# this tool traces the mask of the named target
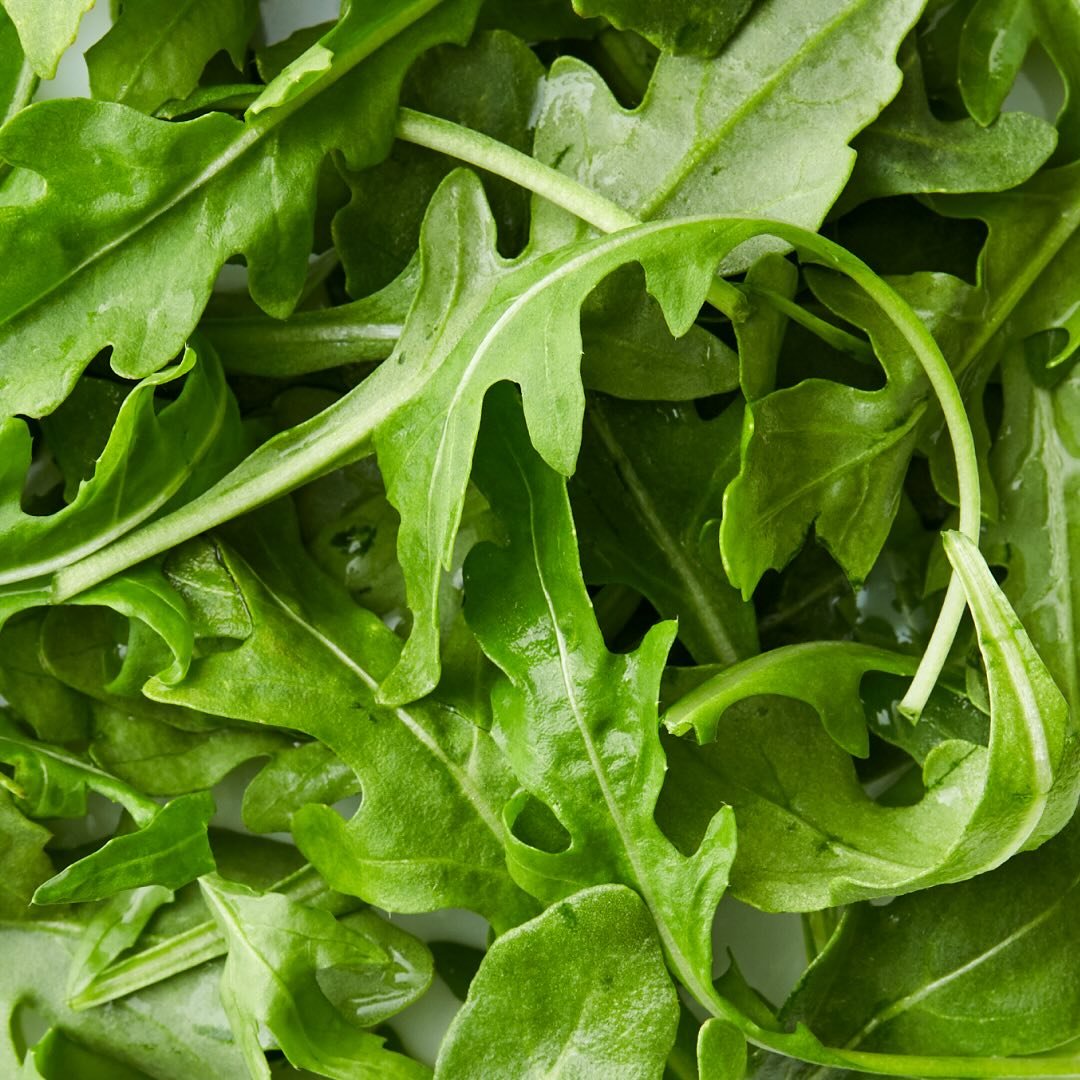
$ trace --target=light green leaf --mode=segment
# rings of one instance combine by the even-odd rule
[[[676,994],[665,969],[657,935],[646,907],[630,889],[607,884],[573,894],[530,922],[500,937],[488,952],[470,988],[467,1000],[443,1041],[435,1074],[448,1080],[484,1080],[492,1076],[611,1077],[659,1080],[675,1035],[679,1012]]]
[[[763,679],[756,689],[759,696],[726,709],[730,699],[755,685],[752,678],[743,685],[739,667],[722,673],[692,693],[690,703],[707,715],[707,686],[727,712],[720,713],[715,745],[696,749],[683,741],[666,744],[674,780],[665,787],[659,817],[683,846],[695,844],[713,807],[725,802],[733,806],[739,823],[738,848],[730,879],[734,894],[767,910],[813,910],[875,896],[893,895],[990,871],[1022,849],[1041,843],[1065,825],[1078,800],[1076,736],[1064,702],[976,548],[949,532],[946,545],[972,605],[989,684],[991,720],[988,748],[957,736],[971,729],[966,714],[954,721],[933,709],[939,742],[921,757],[923,789],[911,805],[888,806],[873,802],[861,787],[848,759],[804,708],[782,701]],[[821,643],[819,680],[826,678],[829,649],[846,658],[852,645]],[[839,687],[851,683],[845,660],[833,678]],[[784,649],[741,666],[783,661]],[[813,683],[805,674],[807,697],[813,698]],[[798,678],[787,692],[800,697]]]
[[[276,514],[274,532],[254,529],[247,542],[252,566],[224,548],[220,557],[252,618],[252,633],[235,647],[195,659],[186,680],[170,686],[155,680],[145,690],[153,699],[211,710],[223,716],[300,730],[326,744],[359,777],[364,802],[348,825],[331,808],[314,805],[292,816],[297,843],[333,887],[395,911],[429,911],[440,907],[469,906],[503,928],[530,916],[533,904],[513,883],[506,870],[498,811],[513,792],[513,781],[494,743],[468,719],[433,701],[395,709],[376,704],[375,689],[399,656],[401,642],[375,615],[358,607],[317,568],[282,528],[282,517]]]
[[[99,705],[94,708],[93,735],[89,750],[92,759],[103,768],[149,795],[174,795],[213,787],[242,762],[269,755],[286,745],[286,738],[273,731],[250,727],[211,727],[202,731],[187,731],[146,715],[134,715],[109,705]]]
[[[674,734],[681,735],[693,729],[700,743],[712,742],[716,737],[716,728],[725,710],[739,701],[762,695],[785,697],[807,703],[816,710],[826,731],[846,753],[865,758],[869,753],[869,739],[859,698],[860,684],[870,670],[913,676],[918,659],[856,643],[821,641],[808,642],[773,650],[729,667],[704,682],[681,699],[664,715],[665,726]]]
[[[149,921],[161,906],[174,900],[174,892],[160,885],[150,884],[129,891],[118,893],[109,899],[93,914],[80,939],[68,972],[67,993],[69,1000],[84,990],[122,953],[136,943]]]
[[[103,899],[122,891],[150,884],[157,884],[169,889],[175,889],[215,869],[215,862],[209,846],[206,831],[215,809],[213,798],[207,791],[181,796],[160,808],[137,832],[115,836],[94,852],[71,864],[38,887],[33,898],[35,904],[52,904]]]
[[[745,1037],[739,1029],[721,1020],[709,1019],[701,1028],[698,1040],[698,1068],[700,1076],[709,1080],[742,1080],[747,1071],[747,1045]]]
[[[0,126],[30,103],[37,86],[37,78],[23,52],[17,30],[6,11],[0,6]]]
[[[656,922],[665,951],[679,977],[698,995],[711,993],[711,921],[725,886],[734,847],[734,821],[726,809],[715,815],[697,852],[687,858],[659,830],[653,814],[666,766],[657,731],[656,705],[660,676],[675,630],[670,623],[653,627],[634,653],[613,656],[605,647],[580,573],[575,534],[563,478],[544,463],[530,445],[514,390],[503,386],[491,394],[475,480],[504,524],[510,546],[479,545],[466,561],[467,617],[483,648],[508,676],[493,692],[494,732],[524,790],[506,808],[508,860],[516,880],[545,902],[553,902],[584,886],[617,881],[639,890]],[[551,845],[528,833],[526,791],[557,823],[563,842]]]
[[[1036,362],[1026,363],[1017,350],[1005,358],[1001,371],[1005,411],[999,437],[994,447],[991,466],[1000,491],[1000,516],[988,529],[987,544],[990,560],[1008,566],[1004,590],[1075,716],[1080,715],[1080,569],[1080,522],[1074,512],[1080,498],[1080,367],[1076,363],[1048,372]]]
[[[409,63],[429,45],[467,35],[477,0],[399,0],[388,9],[351,4],[332,34],[336,49],[333,67],[303,92],[243,123],[218,112],[179,125],[155,120],[115,104],[74,99],[46,101],[20,113],[0,134],[0,156],[18,168],[6,185],[0,243],[8,255],[0,282],[0,402],[4,414],[42,415],[58,405],[92,356],[111,343],[113,369],[124,377],[141,378],[158,369],[179,350],[201,314],[220,265],[233,254],[245,254],[252,296],[269,314],[287,316],[301,294],[311,245],[316,173],[328,153],[340,149],[348,166],[358,169],[382,158],[391,143],[398,87]],[[381,35],[396,17],[403,32],[387,43]],[[29,369],[21,360],[29,353],[43,359]]]
[[[238,442],[236,405],[226,386],[215,353],[205,347],[199,356],[189,348],[180,363],[141,380],[123,400],[105,444],[86,477],[71,494],[68,504],[55,513],[44,516],[25,514],[20,501],[31,458],[31,434],[23,418],[0,421],[0,527],[5,539],[0,559],[0,585],[45,575],[102,547],[159,511],[184,487],[218,440]],[[184,378],[179,395],[165,404],[155,398],[155,390]],[[74,410],[62,411],[65,426],[79,421]],[[207,481],[215,481],[239,456],[239,446],[235,457]]]
[[[27,918],[31,913],[31,901],[35,889],[54,872],[51,862],[44,849],[51,836],[44,827],[27,819],[16,807],[7,791],[0,789],[0,859],[4,868],[4,874],[0,881],[0,919],[18,920]]]
[[[83,15],[94,6],[96,0],[3,0],[3,6],[17,29],[25,54],[38,77],[49,79],[54,77],[60,57],[75,40]]]
[[[119,102],[149,113],[169,99],[185,98],[196,85],[208,60],[221,50],[227,52],[238,70],[243,67],[245,49],[259,13],[256,0],[126,0],[111,30],[85,54],[94,98]]]
[[[324,983],[336,973],[363,979],[362,970],[392,963],[386,942],[371,934],[379,919],[356,928],[339,922],[328,912],[295,903],[276,893],[259,894],[219,878],[202,880],[203,895],[229,946],[221,987],[222,1001],[252,1077],[271,1077],[260,1040],[265,1030],[293,1065],[339,1080],[374,1080],[378,1078],[418,1078],[428,1075],[427,1070],[409,1059],[383,1049],[383,1039],[353,1026],[331,998]],[[363,1008],[362,997],[355,1006]]]
[[[316,740],[279,750],[248,785],[244,792],[242,815],[245,826],[255,832],[289,831],[294,813],[308,803],[331,803],[360,793],[360,786],[355,772],[324,744]]]
[[[216,995],[219,968],[207,965],[104,1008],[75,1012],[66,1003],[67,973],[86,923],[53,918],[44,926],[0,924],[0,944],[5,960],[0,977],[0,1033],[0,1075],[19,1078],[22,1053],[14,1025],[24,1003],[32,1002],[34,1011],[48,1024],[62,1028],[66,1036],[117,1061],[117,1071],[103,1075],[102,1080],[125,1077],[124,1066],[158,1080],[189,1080],[193,1077],[244,1077],[244,1060],[232,1040],[228,1023]],[[49,1080],[80,1077],[80,1072],[61,1073]]]
[[[714,61],[662,56],[639,110],[622,110],[598,74],[578,60],[563,57],[553,65],[536,134],[536,155],[644,220],[699,213],[769,217],[816,229],[843,188],[855,159],[848,142],[879,113],[900,87],[900,74],[894,62],[898,46],[923,5],[915,0],[883,3],[878,0],[762,0]],[[721,268],[727,273],[745,269],[762,250],[784,245],[762,237],[726,256]]]

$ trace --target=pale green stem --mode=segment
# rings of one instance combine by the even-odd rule
[[[612,201],[592,191],[568,176],[493,138],[457,124],[403,107],[399,111],[397,134],[400,139],[435,150],[508,179],[561,207],[603,232],[611,233],[641,225],[640,220]],[[747,314],[747,301],[738,288],[718,277],[711,286],[707,297],[710,303],[737,322]]]
[[[569,177],[490,137],[453,123],[403,108],[399,114],[398,136],[501,175],[559,205],[604,231],[617,231],[639,222],[619,206],[587,189]],[[919,318],[886,283],[846,250],[820,239],[812,248],[825,262],[856,280],[897,326],[917,356],[940,403],[955,454],[960,507],[959,530],[978,544],[981,504],[978,468],[973,437],[958,386],[934,339]],[[909,717],[920,715],[947,659],[965,609],[963,592],[954,574],[929,643],[900,708]],[[724,287],[724,296],[709,294],[710,301],[734,319],[744,317],[744,310],[730,303],[729,291],[742,296],[738,288],[717,278],[714,288]],[[805,233],[798,229],[788,230],[777,222],[774,234],[806,249]]]
[[[780,312],[812,333],[819,338],[839,351],[847,353],[861,360],[874,360],[874,354],[870,343],[863,339],[859,338],[815,315],[790,299],[772,290],[744,282],[738,287],[764,299]]]

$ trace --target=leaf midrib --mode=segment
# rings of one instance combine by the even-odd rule
[[[469,777],[443,750],[439,744],[403,706],[378,706],[394,714],[403,725],[429,752],[455,781],[480,818],[502,846],[503,834],[502,824],[497,814],[491,809]],[[252,569],[252,574],[277,608],[314,640],[340,664],[355,675],[374,695],[380,683],[333,641],[295,611]]]
[[[1073,890],[1080,886],[1080,874],[1071,881],[1066,890],[1045,909],[999,942],[958,967],[912,991],[876,1011],[857,1033],[845,1045],[844,1049],[854,1049],[877,1028],[895,1018],[996,956],[1050,919],[1065,902]]]
[[[653,197],[638,210],[638,216],[647,219],[653,217],[683,183],[690,174],[700,167],[702,160],[715,154],[720,143],[726,138],[730,131],[756,110],[760,101],[775,90],[778,84],[788,76],[793,69],[806,63],[807,54],[818,47],[824,38],[829,37],[848,20],[863,12],[866,5],[865,0],[844,10],[807,39],[767,78],[761,82],[758,89],[742,102],[721,124],[714,128],[712,137],[696,144],[673,174],[669,175],[664,185],[656,189]]]
[[[688,599],[702,626],[706,628],[713,647],[721,663],[730,664],[739,659],[740,655],[714,608],[707,601],[708,583],[699,579],[678,542],[661,520],[646,488],[633,465],[617,442],[611,429],[597,408],[587,411],[588,418],[618,467],[626,489],[637,507],[649,531],[685,588]]]

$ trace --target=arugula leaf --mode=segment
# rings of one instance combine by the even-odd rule
[[[208,791],[177,797],[141,823],[137,832],[115,836],[99,849],[63,869],[38,887],[33,896],[34,903],[43,905],[103,899],[125,890],[155,883],[173,890],[216,868],[205,831],[216,807]]]
[[[243,66],[245,49],[258,17],[257,0],[126,0],[110,32],[85,54],[93,97],[118,102],[151,113],[169,99],[185,97],[194,89],[207,61],[220,50],[228,53],[238,71]]]
[[[51,79],[55,74],[59,59],[74,42],[83,15],[94,6],[96,0],[3,0],[3,6],[17,30],[26,57],[34,71],[40,78]]]
[[[0,526],[6,538],[0,560],[0,585],[45,575],[100,548],[159,511],[184,488],[188,496],[199,493],[189,485],[219,440],[227,444],[225,464],[205,480],[216,481],[239,457],[238,417],[215,353],[188,349],[180,363],[141,380],[124,398],[106,442],[90,472],[61,510],[47,516],[29,515],[21,507],[21,497],[31,457],[31,436],[26,422],[19,417],[0,422]],[[155,390],[183,377],[185,382],[178,396],[162,408],[156,407]],[[76,408],[78,394],[63,409]],[[73,419],[68,412],[60,422],[70,425]]]
[[[1069,88],[1067,101],[1057,121],[1061,136],[1060,161],[1074,161],[1080,149],[1080,123],[1074,99],[1075,89],[1080,83],[1080,63],[1076,47],[1080,44],[1080,15],[1071,5],[1035,0],[978,0],[965,19],[959,41],[958,62],[958,81],[965,105],[979,123],[986,125],[993,121],[1001,109],[1033,41],[1038,40],[1051,56]]]
[[[898,899],[886,906],[859,905],[848,908],[833,939],[808,970],[781,1013],[785,1020],[801,1019],[829,1042],[892,1053],[1006,1055],[1035,1053],[1057,1047],[1080,1034],[1076,985],[1068,963],[1075,932],[1078,877],[1077,829],[1072,827],[1036,853],[1021,856],[1001,869],[970,882],[935,889]]]
[[[0,919],[23,919],[31,914],[31,902],[35,889],[53,874],[53,868],[45,849],[50,837],[47,829],[25,817],[15,805],[7,791],[0,789],[0,852],[5,870],[0,889]]]
[[[940,414],[931,407],[930,382],[895,323],[854,283],[829,275],[810,277],[833,311],[867,331],[885,374],[884,387],[864,390],[828,379],[809,378],[750,402],[744,420],[741,471],[725,492],[720,541],[729,578],[748,599],[766,570],[783,568],[800,548],[810,528],[856,586],[865,580],[877,559],[900,505],[902,483],[924,427],[934,429]],[[952,342],[969,324],[975,306],[970,285],[946,275],[916,274],[890,283],[918,312],[952,359]],[[943,470],[950,463],[948,442],[938,430]]]
[[[685,2],[665,8],[640,0],[574,0],[575,10],[584,17],[602,16],[608,19],[614,26],[639,32],[658,47],[676,54],[716,55],[753,6],[754,0],[730,0]]]
[[[658,1078],[673,1041],[678,1020],[678,1003],[648,911],[637,895],[623,886],[605,885],[578,892],[556,904],[535,919],[501,936],[488,952],[471,986],[466,1003],[455,1019],[440,1049],[435,1077],[471,1077],[543,1075],[607,1075],[638,1078]]]
[[[273,731],[238,727],[212,727],[199,731],[187,731],[146,715],[134,715],[108,705],[102,705],[94,708],[93,736],[89,749],[92,759],[103,768],[150,795],[174,795],[212,787],[241,763],[279,751],[285,742],[284,737]]]
[[[292,814],[308,803],[331,803],[358,794],[360,789],[356,774],[323,743],[312,741],[278,751],[246,787],[242,805],[242,815],[245,826],[257,833],[290,830]]]
[[[132,1069],[163,1080],[186,1080],[199,1075],[230,1077],[243,1075],[243,1058],[232,1041],[228,1023],[214,992],[219,971],[206,966],[154,987],[103,1010],[73,1011],[66,1003],[66,975],[83,932],[83,922],[57,919],[41,926],[7,923],[0,925],[0,936],[6,961],[0,979],[0,998],[3,1002],[3,1034],[0,1038],[0,1068],[6,1076],[20,1077],[22,1055],[12,1022],[27,1002],[50,1024],[59,1027],[73,1040]]]
[[[597,583],[624,583],[642,592],[664,618],[679,617],[679,635],[699,663],[731,663],[756,651],[756,629],[752,611],[728,585],[718,558],[716,519],[721,508],[722,490],[735,473],[742,410],[734,405],[713,421],[700,420],[692,407],[621,403],[598,396],[590,398],[586,412],[581,456],[571,487],[575,516],[582,538],[582,557],[586,580]]]
[[[46,101],[17,115],[0,134],[0,156],[19,169],[11,181],[24,200],[0,225],[9,268],[0,278],[0,398],[5,412],[38,415],[52,410],[67,393],[89,359],[106,344],[112,344],[112,369],[126,377],[146,377],[176,353],[198,320],[220,265],[237,251],[246,254],[252,297],[271,314],[286,316],[299,298],[311,243],[314,177],[326,154],[340,149],[350,167],[360,168],[383,157],[390,146],[398,86],[408,64],[429,45],[466,35],[478,0],[401,0],[372,18],[366,8],[351,4],[337,25],[297,63],[309,66],[279,75],[241,122],[217,112],[179,125],[153,120],[111,103],[73,99]],[[31,370],[18,362],[28,351],[44,359]],[[117,177],[123,177],[124,198],[116,199]]]
[[[757,6],[715,61],[661,55],[641,108],[629,112],[621,108],[598,75],[582,62],[563,57],[551,69],[535,139],[535,154],[644,220],[697,213],[760,216],[816,228],[846,182],[855,158],[848,142],[875,117],[894,95],[901,82],[893,57],[922,4],[905,0],[887,7],[869,0],[810,0],[796,6],[765,2]],[[764,250],[783,245],[763,237],[726,256],[721,266],[723,273],[743,270]],[[732,5],[709,5],[710,11],[727,11]]]
[[[161,885],[151,884],[125,892],[118,893],[105,902],[92,916],[72,958],[68,975],[67,992],[69,1000],[76,997],[122,953],[136,943],[149,921],[161,906],[172,902],[175,894]]]
[[[842,202],[848,206],[863,200],[916,192],[988,192],[1009,189],[1028,179],[1045,161],[1057,145],[1057,133],[1051,124],[1030,114],[1013,111],[1002,115],[989,127],[981,127],[972,119],[943,122],[935,117],[926,98],[919,55],[911,38],[901,47],[900,64],[905,77],[896,98],[852,144],[859,157]]]
[[[768,910],[808,910],[955,881],[992,869],[1019,850],[1038,845],[1066,825],[1077,801],[1076,734],[1065,703],[974,545],[955,533],[947,533],[946,547],[971,605],[989,685],[991,724],[988,749],[954,736],[947,722],[944,737],[922,760],[923,792],[914,805],[884,806],[873,803],[858,784],[849,761],[800,708],[783,705],[773,694],[805,700],[824,712],[828,677],[850,694],[845,730],[862,719],[855,696],[862,671],[888,660],[888,654],[841,644],[802,645],[766,654],[716,675],[668,712],[668,723],[678,730],[692,725],[717,739],[716,751],[692,749],[682,742],[667,745],[673,771],[681,780],[666,786],[659,818],[685,846],[694,846],[712,807],[724,801],[734,807],[739,820],[739,845],[730,880],[734,894]],[[683,792],[714,790],[706,806],[693,807]],[[782,677],[757,677],[770,665],[782,670],[792,664]],[[758,698],[730,708],[732,703],[754,695]]]
[[[375,701],[375,688],[397,659],[401,642],[376,616],[359,608],[306,557],[297,543],[278,533],[271,544],[262,532],[248,539],[257,569],[223,547],[220,556],[252,620],[252,633],[235,647],[195,659],[185,680],[172,685],[152,679],[145,692],[155,700],[213,710],[223,716],[303,731],[324,743],[357,774],[363,793],[362,806],[348,825],[330,808],[313,804],[292,816],[292,828],[298,844],[334,888],[396,911],[427,911],[439,907],[468,906],[502,927],[514,925],[533,912],[530,900],[516,888],[506,871],[498,812],[514,787],[494,743],[468,720],[435,701],[391,709]],[[193,590],[188,596],[194,607],[200,598]],[[444,822],[456,823],[448,835]]]
[[[328,912],[299,904],[273,892],[260,896],[236,883],[210,878],[200,882],[207,903],[228,942],[229,951],[222,977],[221,999],[252,1077],[271,1077],[260,1040],[265,1030],[293,1065],[341,1080],[375,1077],[410,1078],[428,1076],[427,1070],[412,1060],[384,1049],[382,1038],[358,1029],[366,1020],[366,991],[371,980],[366,969],[393,962],[389,950],[400,934],[373,917],[355,925],[338,921]],[[356,996],[348,1000],[357,1017],[348,1019],[333,998],[343,992]],[[432,975],[428,955],[427,980]]]
[[[15,26],[6,11],[0,6],[0,126],[29,104],[37,85],[37,79],[23,52]]]
[[[666,767],[655,724],[660,674],[674,634],[672,624],[656,625],[633,654],[613,655],[605,648],[578,566],[574,530],[564,480],[532,449],[513,390],[501,387],[490,395],[487,432],[476,462],[476,481],[505,526],[510,546],[479,545],[466,561],[467,617],[483,648],[508,676],[493,692],[494,733],[525,791],[547,807],[569,837],[560,850],[537,846],[515,832],[515,823],[527,806],[522,792],[507,806],[507,858],[513,877],[541,900],[553,902],[584,886],[615,881],[638,889],[655,920],[665,952],[680,978],[699,995],[702,981],[711,988],[711,919],[725,887],[734,848],[733,818],[725,808],[714,816],[696,853],[684,857],[658,829],[653,812]]]
[[[1075,715],[1080,709],[1080,674],[1075,643],[1080,633],[1080,578],[1073,564],[1073,553],[1079,550],[1075,524],[1070,509],[1076,498],[1077,479],[1080,474],[1080,433],[1076,430],[1080,372],[1075,363],[1048,372],[1033,362],[1025,362],[1017,351],[1005,359],[1001,368],[1005,410],[1001,434],[993,450],[992,467],[1001,492],[1000,518],[988,530],[987,545],[991,560],[1004,563],[1009,569],[1003,588]]]

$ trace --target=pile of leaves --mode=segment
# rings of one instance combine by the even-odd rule
[[[1061,0],[574,0],[346,0],[338,20],[268,44],[257,0],[120,0],[107,34],[84,54],[92,97],[34,101],[94,0],[0,0],[0,853],[0,1075],[13,1078],[472,1077],[745,1077],[1080,1075],[1080,826],[1070,824],[1080,793],[1080,7]],[[785,1001],[768,1001],[712,939],[723,894],[764,911],[802,914],[807,968]],[[487,948],[416,938],[392,916],[463,908],[487,920]],[[461,1007],[429,1059],[393,1026],[431,988]],[[1036,116],[1005,101],[1026,60],[1057,97]]]

